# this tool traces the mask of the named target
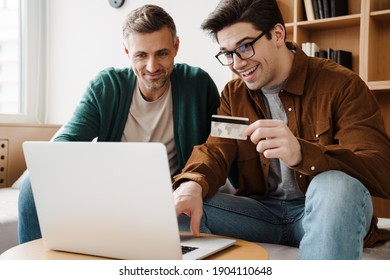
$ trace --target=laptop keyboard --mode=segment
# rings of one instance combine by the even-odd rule
[[[181,246],[182,252],[183,255],[190,252],[195,250],[199,248],[195,247],[185,246]]]

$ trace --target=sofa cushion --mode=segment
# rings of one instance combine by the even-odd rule
[[[18,234],[17,230],[18,214],[18,201],[19,189],[13,188],[2,188],[0,191],[0,254],[6,250],[18,244]]]

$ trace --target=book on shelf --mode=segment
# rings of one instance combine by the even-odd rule
[[[334,52],[335,56],[335,61],[340,64],[349,69],[352,70],[352,53],[348,51],[342,50],[337,50]]]
[[[311,49],[310,54],[310,56],[315,56],[315,53],[320,51],[319,47],[316,43],[312,42],[310,45]]]
[[[331,48],[327,48],[327,58],[331,60],[335,61],[334,56],[334,50]]]
[[[305,42],[303,43],[302,44],[302,49],[305,53],[306,55],[311,56],[315,56],[315,53],[319,51],[321,51],[320,50],[317,44],[313,42]]]
[[[331,17],[330,8],[330,4],[329,0],[322,0],[322,6],[323,10],[324,18],[328,18]]]
[[[317,0],[319,13],[319,18],[321,19],[325,18],[324,16],[324,12],[322,0]]]
[[[302,45],[302,49],[305,54],[309,56],[310,56],[310,50],[311,52],[310,43],[308,42],[303,42]]]
[[[308,56],[323,58],[329,59],[343,66],[352,70],[352,53],[348,51],[342,50],[333,50],[335,49],[329,47],[325,50],[321,50],[318,45],[314,42],[303,42],[302,45],[302,49],[306,54]]]
[[[304,0],[304,4],[306,15],[307,20],[310,21],[315,19],[314,14],[313,6],[312,4],[312,0]]]
[[[348,15],[348,0],[329,0],[330,2],[330,13],[331,17],[335,17],[339,16]]]
[[[311,0],[312,2],[313,10],[315,19],[320,19],[319,8],[318,4],[318,0]]]
[[[327,51],[323,50],[320,50],[315,52],[315,57],[323,58],[327,58]]]
[[[306,13],[307,20],[320,19],[328,18],[337,16],[348,15],[348,0],[304,0],[304,4]],[[311,6],[310,4],[311,1]]]
[[[316,51],[314,56],[317,57],[322,58],[326,58],[331,60],[351,70],[352,70],[352,52],[347,51],[343,50],[335,50],[331,48],[327,48],[326,50],[318,50]]]

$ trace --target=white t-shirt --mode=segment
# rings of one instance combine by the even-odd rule
[[[161,142],[166,146],[168,155],[171,175],[172,175],[177,171],[178,167],[177,153],[176,153],[174,137],[173,117],[172,94],[171,87],[170,85],[166,92],[157,100],[151,102],[144,100],[138,87],[135,87],[132,101],[128,117],[121,140],[123,142]]]

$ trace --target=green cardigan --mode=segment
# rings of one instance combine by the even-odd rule
[[[83,97],[68,124],[67,122],[53,141],[91,141],[96,137],[98,141],[107,142],[119,142],[121,138],[127,120],[134,89],[136,85],[136,77],[131,68],[119,69],[109,68],[100,72],[95,79],[91,81]],[[220,103],[220,98],[216,85],[208,74],[201,69],[184,64],[175,64],[174,69],[170,77],[171,81],[173,104],[174,135],[180,170],[183,168],[191,153],[194,146],[205,142],[209,134],[211,122],[211,115],[215,113]]]

